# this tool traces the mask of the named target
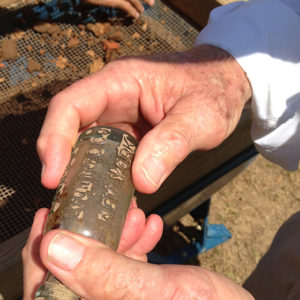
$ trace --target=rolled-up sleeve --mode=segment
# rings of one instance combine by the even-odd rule
[[[289,170],[297,170],[300,157],[300,0],[251,0],[246,2],[236,2],[215,9],[211,12],[208,24],[200,33],[196,41],[196,45],[207,44],[221,48],[230,53],[238,62],[247,74],[252,87],[252,103],[253,121],[251,134],[258,151],[268,159]]]

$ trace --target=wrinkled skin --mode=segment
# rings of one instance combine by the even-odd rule
[[[244,289],[222,276],[200,267],[173,265],[155,265],[146,263],[145,253],[150,252],[158,240],[162,228],[160,218],[154,215],[146,223],[141,214],[134,210],[138,208],[131,208],[122,236],[122,242],[117,253],[106,246],[94,240],[62,230],[55,230],[48,233],[42,238],[42,231],[48,210],[42,209],[37,212],[28,241],[22,253],[24,264],[24,300],[33,299],[36,289],[44,280],[46,273],[46,268],[67,286],[84,299],[126,299],[190,299],[211,300],[215,299],[226,300],[253,300],[252,296]],[[58,239],[64,239],[64,245],[69,244],[71,239],[71,247],[68,251],[64,250],[67,254],[61,260],[53,255],[53,246]],[[79,256],[76,250],[82,250]]]
[[[131,16],[137,19],[144,10],[144,6],[143,8],[142,2],[150,6],[154,5],[154,0],[142,0],[144,1],[136,0],[85,0],[86,2],[91,4],[105,6],[118,8],[125,11]]]
[[[200,46],[185,52],[151,56],[123,58],[107,65],[98,73],[79,81],[57,95],[51,101],[37,144],[37,148],[42,164],[42,183],[49,188],[56,188],[70,157],[72,146],[75,142],[80,131],[92,125],[106,125],[118,127],[128,131],[140,140],[132,167],[132,176],[135,187],[142,193],[154,193],[171,172],[193,150],[208,150],[217,146],[232,133],[238,122],[244,105],[251,96],[251,87],[242,69],[230,55],[222,50],[211,46]],[[200,267],[184,266],[159,266],[146,263],[144,255],[153,248],[161,236],[162,222],[158,216],[153,216],[146,221],[144,215],[134,224],[129,213],[122,236],[120,253],[116,253],[100,243],[68,232],[56,230],[41,237],[42,227],[47,213],[43,210],[37,214],[27,245],[23,250],[25,299],[30,299],[38,284],[42,281],[46,268],[73,290],[85,299],[254,299],[246,291],[226,278]],[[63,249],[67,259],[61,257],[61,252],[54,249]],[[66,249],[69,244],[79,251]],[[57,245],[57,241],[64,241],[62,246]]]
[[[133,199],[125,222],[118,249],[118,252],[128,257],[141,261],[147,261],[146,253],[151,251],[159,240],[162,233],[163,225],[160,217],[156,215],[151,215],[146,219],[143,211],[138,208],[135,199]],[[47,271],[41,260],[39,251],[44,227],[49,210],[47,209],[41,209],[36,213],[28,240],[22,252],[22,256],[24,264],[24,288],[23,299],[33,299],[37,288],[41,285],[45,278]]]

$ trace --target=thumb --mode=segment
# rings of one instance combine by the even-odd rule
[[[175,168],[180,163],[184,160],[189,153],[195,150],[206,150],[214,148],[218,145],[225,139],[227,131],[227,125],[223,122],[222,118],[219,118],[212,106],[208,104],[206,99],[199,101],[199,95],[190,95],[179,100],[173,108],[168,113],[165,118],[143,137],[138,146],[132,169],[132,173],[134,184],[137,190],[144,193],[152,193],[156,191]]]
[[[85,299],[140,299],[144,297],[143,293],[153,293],[149,290],[154,283],[159,287],[160,283],[164,282],[163,273],[158,266],[149,264],[131,259],[121,255],[101,243],[89,238],[63,230],[55,230],[46,234],[43,239],[41,245],[40,252],[42,263],[52,274],[69,288],[81,297]]]

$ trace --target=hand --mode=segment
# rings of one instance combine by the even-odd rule
[[[160,237],[162,226],[161,221],[157,216],[153,216],[145,222],[141,213],[137,208],[131,208],[126,223],[122,236],[119,252],[123,252],[126,256],[116,252],[101,243],[86,237],[62,230],[55,230],[48,233],[42,238],[43,224],[48,213],[48,209],[41,209],[36,214],[28,241],[22,253],[24,265],[24,300],[33,299],[38,286],[43,282],[46,272],[46,268],[57,278],[72,290],[84,299],[120,299],[124,300],[139,299],[188,299],[253,300],[250,294],[241,287],[222,276],[200,267],[169,265],[154,265],[146,263],[146,253],[152,249]],[[140,229],[142,223],[146,224]]]
[[[118,252],[128,257],[141,261],[147,261],[147,258],[146,254],[152,250],[159,240],[162,234],[163,225],[160,217],[156,215],[150,215],[146,220],[143,211],[138,208],[135,199],[133,199],[125,222],[118,249]],[[47,271],[40,257],[40,246],[43,234],[43,230],[49,210],[47,209],[40,209],[36,214],[27,243],[22,251],[24,280],[24,291],[23,298],[24,300],[33,298],[37,289],[45,279]],[[86,241],[92,245],[97,245],[106,249],[107,247],[90,239]],[[63,234],[72,235],[68,231]],[[86,267],[90,267],[89,263]],[[56,230],[55,233],[60,232]]]
[[[98,73],[77,82],[54,97],[50,103],[48,110],[37,144],[38,153],[42,162],[42,183],[49,188],[56,188],[70,158],[71,150],[78,136],[78,132],[84,128],[95,125],[110,125],[126,130],[140,139],[132,169],[132,176],[135,187],[142,193],[154,193],[172,171],[192,150],[207,150],[218,146],[236,127],[245,103],[251,96],[251,87],[241,67],[229,54],[220,49],[209,46],[200,46],[186,52],[160,55],[124,58],[108,64]]]
[[[125,11],[131,16],[135,18],[138,18],[140,14],[144,11],[144,8],[140,0],[84,0],[90,4],[99,5],[113,7],[115,7],[121,9]],[[154,0],[143,0],[144,3],[150,6],[154,5]]]

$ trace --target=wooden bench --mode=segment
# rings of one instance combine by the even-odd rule
[[[167,2],[171,3],[173,5],[183,13],[197,24],[202,27],[204,27],[207,23],[209,16],[210,11],[215,8],[222,5],[228,4],[232,2],[239,1],[237,0],[168,0]]]

